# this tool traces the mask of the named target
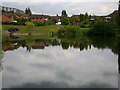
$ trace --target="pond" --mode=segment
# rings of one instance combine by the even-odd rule
[[[2,87],[5,88],[118,88],[118,57],[117,40],[116,38],[112,38],[106,39],[104,36],[103,38],[99,37],[93,38],[83,37],[67,39],[63,38],[59,39],[54,37],[38,36],[31,36],[15,37],[11,37],[11,38],[6,36],[4,38],[2,50],[4,51],[3,55],[2,76]]]

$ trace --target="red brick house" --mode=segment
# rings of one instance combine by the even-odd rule
[[[15,21],[14,15],[17,19],[23,19],[21,18],[25,19],[30,18],[29,15],[23,14],[19,14],[7,13],[3,13],[1,18],[2,20],[2,22],[11,22]]]
[[[44,23],[46,20],[47,19],[50,17],[47,15],[32,15],[31,17],[31,21],[34,22]]]
[[[2,15],[2,22],[13,22],[14,21],[14,17],[12,16],[10,16]]]
[[[35,18],[30,20],[33,22],[35,22],[44,23],[45,21],[45,19],[43,18],[39,18],[37,19]]]

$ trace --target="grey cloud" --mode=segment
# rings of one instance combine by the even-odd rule
[[[5,2],[1,5],[6,6],[18,8],[24,10],[25,10],[26,7],[30,7],[33,12],[36,13],[41,13],[45,14],[54,15],[58,14],[61,15],[61,11],[64,10],[66,10],[67,11],[69,15],[76,14],[84,13],[88,12],[90,14],[105,15],[109,14],[118,8],[118,3],[116,2],[56,2],[58,3],[52,2],[36,2],[30,3],[32,2],[28,3],[30,2],[27,3],[21,2]]]

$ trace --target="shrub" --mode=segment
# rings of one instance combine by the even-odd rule
[[[103,21],[99,21],[99,22],[94,23],[91,27],[88,33],[90,35],[98,35],[107,36],[111,36],[115,35],[115,31],[113,26],[112,23],[107,23]]]
[[[64,25],[69,25],[69,18],[64,16],[64,17],[61,18],[61,24]]]
[[[34,24],[31,22],[27,22],[25,23],[28,30],[30,30],[34,28]]]
[[[79,30],[79,27],[70,26],[67,26],[60,28],[57,33],[58,37],[74,37],[76,35],[76,31]]]
[[[54,24],[51,20],[47,20],[46,22],[45,20],[45,25],[53,25]]]

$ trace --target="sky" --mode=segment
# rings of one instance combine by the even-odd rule
[[[67,10],[66,11],[69,16],[74,15],[79,15],[80,13],[84,14],[84,13],[88,12],[88,14],[92,14],[93,16],[93,14],[101,16],[106,15],[107,15],[113,12],[113,11],[118,9],[118,0],[89,0],[89,3],[88,0],[68,0],[70,1],[66,0],[50,0],[52,1],[48,0],[43,0],[45,1],[39,0],[40,1],[36,0],[33,1],[27,0],[22,1],[24,0],[19,1],[17,0],[12,0],[8,2],[7,0],[2,0],[2,6],[4,6],[16,8],[23,10],[25,10],[25,8],[30,7],[30,10],[31,8],[33,14],[39,14],[56,15],[61,15],[61,11],[63,10]]]

